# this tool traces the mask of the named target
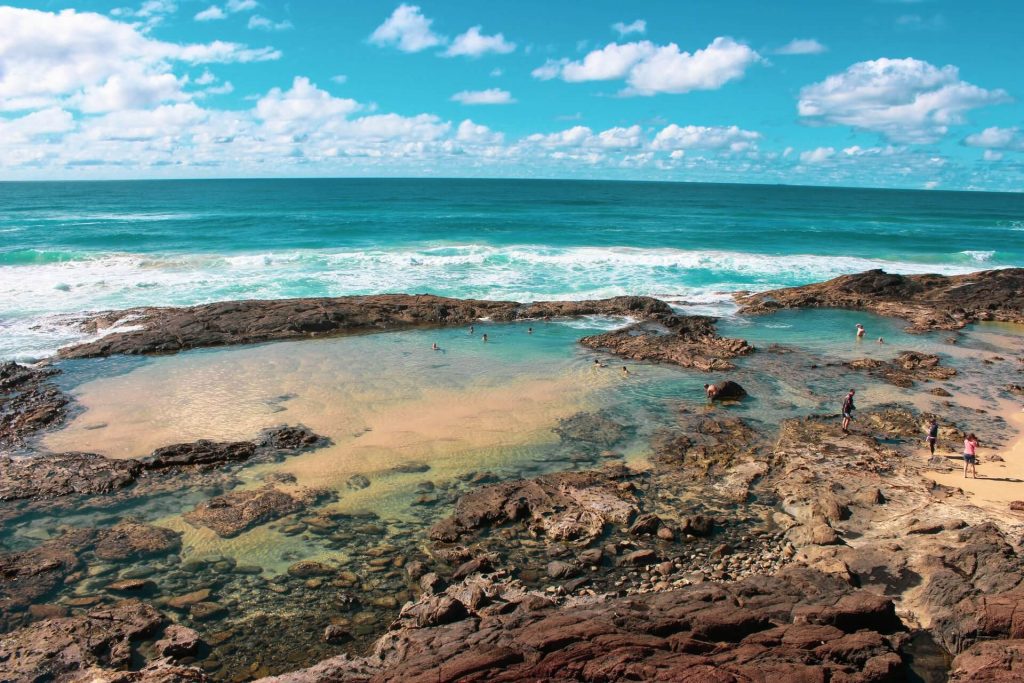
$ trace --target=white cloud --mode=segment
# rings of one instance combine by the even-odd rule
[[[611,43],[600,49],[590,52],[580,61],[569,62],[561,68],[561,78],[568,82],[623,79],[636,64],[656,51],[655,45],[647,40],[642,42],[621,44]]]
[[[558,77],[562,69],[570,60],[564,59],[547,59],[544,64],[531,71],[531,76],[540,80],[551,80]]]
[[[998,161],[1002,160],[1004,156],[1003,152],[996,151],[989,149],[985,149],[983,155],[984,160],[989,161]]]
[[[0,118],[0,140],[10,143],[28,143],[39,137],[69,132],[75,128],[75,121],[71,113],[57,107],[53,107],[48,109],[40,110],[18,118],[12,119]]]
[[[359,103],[351,99],[334,97],[327,92],[318,88],[307,77],[295,77],[291,89],[284,91],[279,88],[274,88],[256,102],[255,115],[277,131],[292,130],[297,122],[308,123],[314,121],[323,121],[348,114],[357,111],[360,107]]]
[[[218,5],[212,5],[194,15],[194,21],[204,22],[224,19],[228,16]]]
[[[796,55],[819,54],[827,51],[827,47],[815,39],[793,39],[790,42],[774,51],[775,54],[786,55]]]
[[[492,88],[480,91],[462,91],[455,94],[450,99],[465,105],[493,105],[514,103],[515,101],[509,92],[498,88]]]
[[[206,69],[201,75],[194,80],[195,84],[202,86],[214,84],[218,79],[213,73]]]
[[[1024,152],[1024,132],[1016,127],[1007,128],[989,127],[980,132],[968,136],[963,142],[968,146],[984,148],[992,150],[1015,151]]]
[[[679,51],[678,46],[671,44],[660,48],[651,56],[643,60],[632,69],[628,79],[629,93],[644,95],[660,93],[683,93],[695,90],[711,90],[720,88],[729,81],[742,77],[749,66],[761,60],[760,55],[748,46],[727,37],[717,37],[704,49],[691,53]]]
[[[185,88],[188,79],[173,74],[174,61],[194,64],[260,61],[279,58],[281,53],[271,48],[252,49],[240,44],[217,41],[206,44],[181,45],[151,39],[136,26],[93,13],[80,13],[70,10],[54,13],[0,6],[0,62],[3,66],[3,77],[0,81],[0,111],[51,106],[62,103],[91,112],[120,108],[146,108],[163,101],[181,101],[188,98]]]
[[[610,149],[633,148],[640,147],[643,143],[642,130],[639,125],[635,125],[628,127],[616,127],[600,132],[596,137],[596,145],[603,148]]]
[[[177,11],[178,7],[174,0],[146,0],[137,8],[122,7],[111,10],[111,15],[119,18],[140,19],[138,26],[143,32],[148,32],[163,22],[165,17]]]
[[[348,79],[347,75],[343,74],[338,74],[331,77],[330,80],[335,83],[340,85],[346,83]]]
[[[612,25],[612,29],[618,33],[620,37],[622,37],[634,33],[642,34],[646,32],[646,21],[642,19],[638,19],[628,24],[620,21]]]
[[[628,127],[614,127],[595,134],[591,128],[579,125],[567,129],[549,134],[533,134],[528,136],[523,140],[529,145],[545,148],[581,148],[607,150],[633,149],[644,146],[645,142],[639,124]]]
[[[369,39],[372,43],[382,46],[394,46],[405,52],[418,52],[444,43],[447,39],[434,33],[430,28],[433,20],[425,18],[418,6],[402,4],[372,33]]]
[[[845,125],[882,134],[895,142],[931,143],[947,134],[950,125],[963,123],[965,112],[975,108],[1010,101],[1004,90],[988,90],[960,80],[958,69],[950,65],[941,68],[917,59],[884,59],[856,63],[845,71],[828,77],[825,81],[804,87],[801,91],[798,106],[799,115],[812,122]]]
[[[252,29],[257,29],[271,31],[278,31],[291,29],[293,26],[291,22],[287,20],[283,20],[279,22],[275,22],[265,17],[258,15],[252,15],[247,24],[247,28]]]
[[[456,140],[463,143],[477,145],[498,145],[502,143],[504,137],[502,133],[493,131],[489,127],[475,123],[469,119],[465,119],[458,125],[456,136]]]
[[[689,149],[712,150],[728,150],[732,152],[741,152],[753,148],[761,137],[761,133],[742,129],[735,125],[716,127],[689,125],[683,127],[671,123],[656,135],[652,143],[652,148],[656,150],[685,150]]]
[[[451,57],[460,56],[478,57],[486,53],[507,54],[513,52],[516,47],[515,43],[506,41],[502,33],[488,36],[481,33],[482,27],[478,25],[470,28],[464,33],[457,36],[443,55]]]
[[[832,147],[818,147],[818,148],[800,153],[800,162],[807,164],[814,164],[821,163],[835,156],[836,150]]]
[[[502,69],[497,67],[493,69],[492,69],[489,75],[492,77],[501,77],[504,73]]]
[[[708,90],[720,88],[729,81],[742,77],[749,66],[761,60],[760,55],[750,47],[726,37],[715,38],[706,48],[691,53],[681,52],[675,43],[659,46],[649,41],[625,43],[611,43],[600,49],[592,51],[578,61],[550,59],[532,72],[533,77],[543,80],[559,77],[568,82],[626,79],[628,86],[622,93],[626,95],[651,95],[659,93],[683,93],[695,90]]]
[[[256,8],[259,3],[255,0],[228,0],[226,7],[230,13],[236,13],[250,11]]]

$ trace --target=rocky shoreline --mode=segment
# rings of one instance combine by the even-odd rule
[[[508,478],[481,471],[452,482],[428,480],[429,464],[407,463],[403,471],[425,474],[415,506],[421,523],[333,514],[328,492],[298,487],[283,474],[240,488],[239,470],[325,446],[325,439],[300,425],[275,427],[246,441],[174,443],[138,459],[114,460],[90,453],[32,453],[34,434],[59,424],[74,403],[52,383],[54,369],[6,364],[0,368],[0,498],[5,524],[42,512],[102,510],[108,526],[68,526],[59,537],[0,555],[0,680],[149,681],[259,680],[270,682],[581,680],[754,681],[771,679],[821,681],[991,681],[1024,678],[1024,633],[1014,608],[1024,594],[1021,513],[977,507],[962,491],[934,484],[925,473],[944,464],[918,459],[922,429],[931,414],[903,406],[877,406],[859,416],[854,435],[841,434],[834,415],[806,414],[770,426],[720,410],[694,411],[680,405],[673,419],[650,437],[648,467],[622,465],[622,448],[631,427],[603,413],[581,413],[555,426],[570,470]],[[243,302],[129,312],[141,328],[63,351],[67,358],[115,354],[169,353],[198,347],[416,327],[591,314],[628,315],[639,323],[581,340],[584,346],[628,358],[711,372],[729,371],[753,350],[745,341],[720,338],[711,318],[677,315],[664,303],[642,297],[529,305],[395,296],[288,302]],[[956,329],[975,320],[1024,321],[1020,287],[1024,271],[993,271],[957,278],[887,276],[874,271],[818,285],[748,297],[743,310],[762,312],[799,306],[840,306],[905,317],[917,329]],[[259,526],[321,544],[329,560],[297,559],[278,577],[225,558],[181,563],[181,534],[130,516],[134,506],[169,491],[192,497],[185,521],[227,539]],[[957,371],[926,354],[903,353],[894,360],[830,364],[774,348],[761,361],[810,385],[813,377],[858,373],[898,387],[951,380]],[[961,434],[958,422],[986,420],[992,434],[1004,434],[996,418],[950,403],[942,439],[953,443]],[[261,645],[273,666],[241,643],[255,633],[274,634]],[[981,379],[1003,387],[1012,358]],[[96,327],[126,320],[123,312],[94,318]],[[353,476],[353,490],[369,484]],[[292,619],[296,603],[307,612]]]
[[[958,330],[973,322],[986,321],[1024,323],[1024,269],[1008,268],[955,276],[927,275],[897,275],[878,270],[843,276],[821,283],[751,294],[739,294],[735,297],[742,314],[764,314],[783,309],[804,308],[837,308],[869,311],[880,315],[908,320],[912,331],[939,330]]]

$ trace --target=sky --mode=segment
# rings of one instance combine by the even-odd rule
[[[239,177],[394,176],[579,178],[831,185],[958,190],[1024,191],[1024,3],[1014,0],[677,0],[658,2],[520,0],[399,2],[292,0],[145,0],[139,4],[81,0],[0,4],[0,180]]]

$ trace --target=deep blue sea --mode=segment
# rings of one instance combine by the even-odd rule
[[[455,296],[525,300],[603,297],[620,294],[654,294],[693,309],[728,314],[731,291],[800,284],[876,267],[896,272],[962,273],[985,268],[1024,265],[1024,194],[962,193],[739,185],[526,180],[369,179],[292,179],[45,183],[0,183],[0,358],[36,359],[82,336],[73,323],[80,312],[154,304],[169,305],[242,298],[273,298],[387,292],[426,292]]]

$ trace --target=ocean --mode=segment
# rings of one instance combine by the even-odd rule
[[[744,185],[525,180],[376,179],[290,179],[173,181],[0,183],[0,359],[34,360],[84,336],[75,323],[80,312],[148,305],[182,305],[228,299],[322,296],[387,292],[407,292],[526,301],[642,294],[662,297],[688,310],[729,315],[731,292],[801,284],[877,267],[900,273],[962,273],[987,268],[1024,265],[1024,195]]]

